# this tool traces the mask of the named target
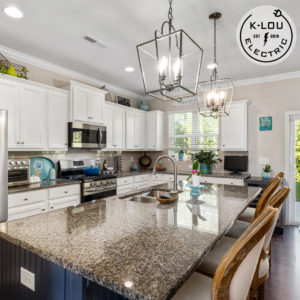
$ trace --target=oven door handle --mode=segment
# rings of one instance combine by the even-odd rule
[[[109,185],[111,186],[102,187],[104,188],[94,189],[95,188],[90,189],[86,189],[87,192],[92,191],[100,191],[104,190],[108,188],[116,187],[116,185]]]

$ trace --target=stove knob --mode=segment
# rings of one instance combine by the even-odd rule
[[[101,185],[102,185],[102,181],[99,181],[98,184]]]
[[[95,184],[91,183],[90,182],[90,186],[93,186]]]
[[[103,183],[101,184],[107,184],[107,181],[105,180],[101,182]]]
[[[15,165],[15,162],[13,161],[10,162],[11,165]]]
[[[24,161],[21,163],[25,165],[26,163],[26,161]]]
[[[18,166],[19,165],[22,163],[19,161],[16,162]]]
[[[95,182],[95,185],[99,185],[101,183],[99,182]]]

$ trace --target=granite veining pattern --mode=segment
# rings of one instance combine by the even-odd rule
[[[190,197],[190,189],[186,189],[184,184],[179,186],[183,191],[175,202],[167,205],[163,205],[159,203],[140,203],[124,200],[127,196],[114,196],[96,201],[18,220],[0,224],[0,237],[84,277],[131,299],[154,300],[170,299],[191,275],[220,238],[228,229],[236,218],[244,211],[250,202],[254,199],[261,189],[256,187],[235,186],[211,184],[206,184],[204,189],[200,189],[201,195],[197,198]],[[172,190],[173,184],[163,184],[154,187],[134,192],[140,194],[146,190]]]
[[[68,180],[57,178],[59,179],[53,180],[45,180],[38,183],[36,183],[28,185],[21,186],[11,187],[8,188],[8,194],[13,194],[17,193],[28,192],[42,189],[46,189],[63,186],[76,184],[80,184],[81,183],[80,181]]]
[[[205,177],[212,177],[225,178],[240,179],[244,179],[249,178],[252,176],[249,174],[243,174],[235,175],[227,173],[215,172],[214,172],[210,174],[203,174],[200,176]],[[122,173],[118,173],[117,176],[118,178],[125,177],[140,175],[145,174],[152,174],[152,172],[149,168],[144,170],[129,171],[125,171]],[[167,170],[165,171],[157,171],[157,174],[174,174],[174,170]],[[182,171],[178,170],[177,175],[189,175],[193,172],[189,171]]]

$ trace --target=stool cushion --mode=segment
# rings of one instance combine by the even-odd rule
[[[231,238],[238,239],[245,231],[245,230],[249,227],[250,223],[243,221],[237,220],[234,224],[226,234],[226,236]]]
[[[255,216],[255,208],[248,207],[238,219],[242,221],[244,221],[250,223],[254,220]]]
[[[172,299],[173,300],[200,300],[198,299],[205,300],[211,300],[211,289],[212,279],[208,277],[198,273],[194,273],[184,284],[175,295]]]

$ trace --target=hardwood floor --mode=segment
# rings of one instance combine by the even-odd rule
[[[283,235],[274,234],[272,240],[272,267],[270,271],[270,276],[265,285],[265,300],[300,300],[300,233],[298,227],[294,226],[285,226]]]

